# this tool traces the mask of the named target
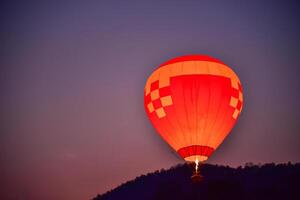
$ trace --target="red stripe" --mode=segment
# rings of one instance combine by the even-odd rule
[[[161,100],[159,98],[153,101],[152,102],[155,109],[161,108],[162,107]]]
[[[224,64],[224,63],[217,59],[209,56],[203,55],[185,55],[187,56],[182,56],[174,58],[166,62],[159,66],[160,67],[170,64],[177,63],[177,62],[190,61],[196,61],[194,60],[201,61],[208,61],[217,63]]]
[[[237,106],[235,107],[240,111],[242,103],[239,99]]]
[[[232,96],[236,98],[240,97],[239,96],[239,91],[237,89],[233,88],[230,90],[232,90],[231,93],[232,91]]]
[[[238,83],[238,87],[241,92],[242,92],[242,87],[240,83]]]
[[[151,98],[149,93],[148,95],[144,97],[145,99],[145,105],[147,106],[150,101],[151,103]]]
[[[207,156],[208,157],[213,153],[214,149],[214,148],[206,146],[198,145],[191,145],[193,146],[189,146],[181,148],[177,151],[180,156],[184,158],[187,157],[195,155]]]
[[[159,89],[159,93],[160,97],[167,96],[171,94],[171,91],[169,86],[165,87]]]
[[[159,81],[158,80],[153,82],[152,82],[150,87],[150,91],[153,91],[159,88]]]

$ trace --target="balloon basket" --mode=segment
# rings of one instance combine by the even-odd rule
[[[197,183],[198,183],[202,182],[204,177],[198,172],[195,172],[191,177],[192,182]]]

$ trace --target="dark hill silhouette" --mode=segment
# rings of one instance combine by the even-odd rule
[[[101,195],[99,195],[93,200],[114,200],[118,199],[143,200],[165,200],[169,199],[174,200],[187,200],[198,199],[205,200],[228,199],[232,200],[239,199],[253,200],[260,199],[284,200],[291,199],[300,199],[300,163],[296,164],[267,164],[259,166],[248,163],[245,167],[231,168],[227,166],[222,166],[206,164],[201,167],[201,173],[204,177],[203,181],[199,183],[193,183],[190,178],[192,171],[192,166],[186,165],[179,165],[168,170],[161,170],[141,176]]]

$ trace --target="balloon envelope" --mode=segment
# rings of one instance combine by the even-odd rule
[[[144,104],[146,112],[153,125],[164,140],[183,158],[187,161],[204,161],[208,159],[229,133],[239,116],[243,105],[243,95],[240,81],[236,74],[227,65],[216,59],[208,56],[198,55],[189,55],[175,58],[163,64],[152,73],[147,80],[144,92]]]

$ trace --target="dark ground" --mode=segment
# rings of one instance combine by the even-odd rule
[[[157,171],[138,177],[134,180],[125,183],[114,189],[94,198],[94,200],[108,200],[125,199],[154,200],[152,199],[163,200],[169,199],[176,200],[183,199],[187,200],[198,199],[206,200],[225,199],[252,199],[270,199],[274,200],[296,199],[300,199],[300,163],[296,164],[286,163],[288,164],[267,164],[259,166],[248,163],[245,167],[231,168],[227,166],[222,166],[205,164],[201,168],[201,173],[205,178],[199,183],[193,183],[190,178],[193,170],[193,166],[185,165],[179,165],[166,170]]]

